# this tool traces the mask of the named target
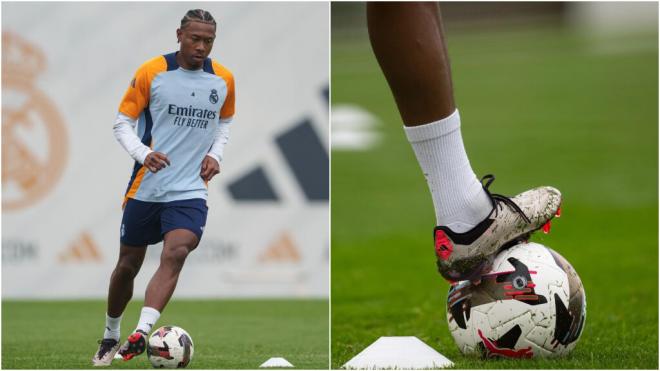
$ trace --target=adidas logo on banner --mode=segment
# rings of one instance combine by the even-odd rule
[[[63,263],[102,262],[102,256],[98,247],[91,237],[87,232],[84,232],[73,242],[59,255],[58,260]]]
[[[310,118],[304,118],[276,137],[275,142],[293,175],[308,201],[329,201],[329,157],[325,147],[313,126]],[[275,191],[263,165],[259,165],[229,183],[229,191],[233,199],[239,201],[278,201],[279,197]],[[327,90],[323,90],[323,94],[327,100]]]
[[[264,262],[299,262],[301,258],[299,252],[288,233],[285,232],[274,242],[259,256],[259,261]]]

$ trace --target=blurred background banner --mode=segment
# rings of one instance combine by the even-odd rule
[[[211,12],[218,23],[217,38],[210,56],[231,70],[235,75],[237,100],[236,113],[221,172],[209,185],[208,219],[202,243],[189,258],[177,286],[176,297],[328,297],[328,181],[329,177],[328,150],[328,22],[329,4],[321,3],[2,3],[2,298],[105,298],[109,279],[118,255],[121,205],[134,162],[113,138],[112,129],[120,99],[138,67],[150,58],[178,50],[175,31],[187,9],[202,8]],[[147,283],[157,267],[162,244],[150,247],[135,286],[135,297],[142,297]]]

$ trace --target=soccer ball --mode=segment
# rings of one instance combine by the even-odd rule
[[[555,251],[536,243],[522,243],[500,252],[495,258],[491,272],[483,276],[481,284],[475,285],[468,281],[457,282],[449,289],[447,305],[447,318],[450,332],[459,348],[464,354],[479,354],[486,358],[497,357],[520,358],[565,356],[575,347],[583,329],[586,316],[586,299],[582,283],[573,267]]]
[[[180,327],[172,326],[163,326],[158,329],[150,336],[147,348],[148,357],[152,365],[156,368],[184,368],[189,364],[192,358],[194,350],[192,339],[188,333]]]

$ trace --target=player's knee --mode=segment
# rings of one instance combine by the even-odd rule
[[[129,261],[120,261],[117,265],[115,269],[115,274],[123,278],[133,279],[139,273],[140,266],[133,263]]]
[[[191,250],[186,246],[181,245],[176,247],[170,248],[163,252],[163,260],[171,265],[171,266],[181,268]]]

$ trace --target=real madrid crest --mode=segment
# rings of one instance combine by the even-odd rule
[[[212,104],[216,104],[218,102],[219,98],[216,89],[212,89],[210,94],[209,99]]]
[[[2,88],[3,92],[2,107],[2,210],[11,211],[31,205],[44,197],[54,188],[62,174],[67,158],[68,139],[65,125],[59,112],[50,99],[36,87],[36,79],[45,68],[45,58],[42,52],[34,45],[11,32],[3,32],[2,37],[3,46],[2,61]]]

